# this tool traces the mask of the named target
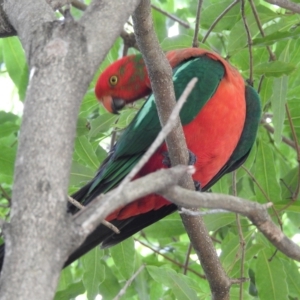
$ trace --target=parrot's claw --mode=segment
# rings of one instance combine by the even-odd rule
[[[189,150],[188,149],[189,156],[188,165],[195,165],[195,164],[197,160],[197,158],[195,154]]]
[[[195,191],[200,192],[201,192],[201,185],[199,181],[195,180],[194,181]]]
[[[171,163],[169,155],[167,151],[163,151],[165,152],[162,152],[163,158],[162,162],[163,164],[164,165],[169,168],[171,167]]]
[[[162,161],[163,165],[164,165],[169,168],[171,167],[171,161],[169,155],[167,151],[163,152],[162,151],[163,159]],[[192,152],[189,149],[188,151],[189,156],[188,161],[188,165],[194,165],[196,163],[197,159],[196,155]]]

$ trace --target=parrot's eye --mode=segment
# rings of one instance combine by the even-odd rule
[[[114,75],[110,77],[109,82],[110,84],[114,86],[115,85],[116,85],[118,81],[118,77]]]

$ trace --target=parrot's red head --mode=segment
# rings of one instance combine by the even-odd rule
[[[127,104],[146,96],[151,92],[150,81],[148,75],[142,56],[140,54],[136,55],[132,55],[124,57],[115,62],[106,69],[104,71],[99,77],[95,87],[95,93],[97,98],[109,112],[117,114],[119,110],[123,108]]]

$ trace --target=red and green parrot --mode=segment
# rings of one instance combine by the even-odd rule
[[[192,78],[197,77],[198,81],[189,96],[180,113],[181,120],[188,148],[193,155],[193,163],[196,169],[193,178],[202,191],[206,191],[225,174],[237,169],[246,159],[255,140],[261,113],[259,96],[254,89],[246,84],[238,71],[225,60],[215,53],[203,49],[189,48],[167,52],[167,57],[173,69],[173,81],[177,100]],[[93,179],[72,196],[83,205],[90,203],[97,195],[113,190],[132,169],[152,143],[161,129],[153,94],[151,94],[151,83],[141,54],[124,57],[111,65],[100,75],[96,85],[95,92],[98,99],[109,112],[116,113],[127,104],[149,95],[147,100],[130,124],[124,131]],[[75,252],[71,254],[64,266],[66,266],[99,244],[103,247],[113,246],[142,229],[152,224],[175,211],[177,207],[159,195],[151,194],[119,209],[108,216],[106,220],[112,223],[120,230],[120,234],[115,233],[103,225],[99,225],[96,229]],[[163,143],[137,175],[135,179],[141,177],[160,169],[169,167],[166,144]],[[74,214],[79,210],[70,204],[68,210]],[[0,255],[3,259],[4,245],[0,250]]]
[[[186,86],[192,78],[197,77],[198,81],[180,112],[180,116],[188,148],[194,157],[194,164],[196,171],[193,178],[202,191],[206,191],[225,174],[237,169],[246,159],[255,140],[261,113],[259,96],[253,88],[247,85],[237,70],[217,54],[203,49],[190,48],[169,51],[166,55],[173,69],[173,81],[177,100]],[[153,94],[151,94],[151,85],[142,55],[138,54],[124,57],[111,65],[100,75],[95,88],[95,92],[98,99],[110,113],[116,113],[127,104],[149,95],[148,99],[130,124],[124,131],[106,160],[104,161],[93,180],[71,196],[84,205],[90,203],[95,197],[116,187],[132,169],[152,143],[161,129]],[[105,218],[121,231],[117,234],[101,224],[68,259],[66,266],[99,244],[103,247],[113,246],[137,232],[175,211],[178,208],[159,195],[151,194],[117,210]],[[168,168],[167,149],[164,142],[141,170],[135,178],[139,178],[162,168]],[[69,207],[72,213],[78,212],[75,207]]]

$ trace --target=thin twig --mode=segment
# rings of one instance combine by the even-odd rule
[[[179,214],[183,214],[193,216],[201,216],[201,217],[214,214],[226,213],[231,213],[231,211],[229,211],[222,209],[212,209],[205,211],[194,210],[183,208],[185,207],[181,207],[179,211],[178,212]]]
[[[202,43],[205,43],[206,40],[214,28],[217,24],[227,13],[228,12],[241,0],[236,0],[226,8],[214,21],[206,33],[202,40]]]
[[[139,51],[139,49],[137,45],[134,33],[130,33],[123,29],[120,34],[120,36],[123,40],[124,44],[123,52],[123,56],[127,55],[127,52],[129,48],[134,48]]]
[[[273,203],[273,202],[268,196],[264,190],[254,176],[244,165],[240,166],[243,168],[253,181],[259,189],[266,199],[268,203]],[[278,213],[274,207],[273,205],[272,208],[272,209],[277,218],[278,223],[281,229],[282,230],[283,230],[282,225],[283,225],[281,220],[278,214]]]
[[[198,35],[199,33],[200,23],[201,7],[202,9],[203,0],[198,0],[197,12],[195,25],[194,36],[192,46],[196,48],[200,47],[199,46]]]
[[[252,11],[256,21],[258,27],[261,35],[262,37],[266,37],[265,36],[260,20],[254,3],[253,0],[249,0]],[[269,59],[272,61],[276,60],[276,58],[275,54],[274,54],[269,46],[266,46],[267,50],[269,53]]]
[[[140,266],[140,267],[126,283],[124,286],[119,292],[115,298],[112,299],[114,300],[119,300],[126,292],[126,291],[131,284],[134,280],[145,267],[146,265],[144,264]]]
[[[240,218],[239,214],[236,214],[236,223],[237,225],[239,238],[241,255],[240,276],[240,278],[244,278],[244,271],[245,253],[245,242],[242,230],[241,221],[240,223]],[[237,185],[236,178],[236,171],[233,171],[232,174],[232,194],[235,196],[237,196],[237,192],[236,183]],[[243,298],[243,285],[244,281],[241,280],[239,283],[240,287],[239,288],[239,299],[242,300]]]
[[[114,127],[114,128],[111,135],[110,146],[110,150],[111,152],[113,148],[116,141],[117,133],[116,127]],[[115,124],[117,124],[119,119],[119,117],[115,122]]]
[[[292,196],[292,200],[296,200],[299,194],[300,188],[300,149],[297,136],[290,112],[287,102],[285,105],[287,116],[292,133],[293,138],[295,143],[296,151],[298,166],[298,180],[296,189],[293,194]]]
[[[188,248],[188,250],[186,256],[186,261],[185,259],[183,274],[186,275],[187,273],[189,262],[191,252],[193,247],[192,246],[191,242],[190,241]]]
[[[124,179],[121,183],[116,190],[116,193],[120,193],[120,192],[133,178],[141,169],[154,153],[157,149],[163,142],[166,137],[172,129],[176,124],[175,120],[176,120],[182,107],[195,85],[198,80],[197,78],[193,78],[188,84],[185,89],[181,96],[178,100],[175,106],[173,111],[170,116],[169,119],[147,151],[131,171]]]
[[[0,183],[0,189],[4,198],[10,203],[11,203],[11,198],[2,186]]]
[[[68,197],[68,201],[76,207],[81,210],[85,208],[85,206],[84,206],[79,202],[73,198],[69,196]]]
[[[188,29],[190,29],[190,25],[186,22],[185,22],[176,16],[169,13],[156,6],[152,4],[151,3],[151,7],[155,10],[159,12],[173,20],[177,22],[184,27]]]
[[[245,282],[250,281],[250,278],[249,278],[241,277],[243,278],[231,279],[230,282],[231,280],[231,284],[241,284]],[[242,298],[239,298],[239,300],[242,300]]]
[[[161,256],[167,260],[178,266],[182,268],[186,268],[184,267],[186,266],[174,260],[166,255],[155,249],[149,245],[137,239],[133,239],[138,242],[145,247],[146,247],[155,253]],[[201,274],[194,270],[188,267],[187,266],[187,270],[192,273],[193,273],[203,279],[206,279],[206,276],[202,274]]]
[[[260,78],[258,85],[257,91],[260,95],[260,93],[262,86],[265,76],[266,75],[262,75]]]
[[[292,148],[296,150],[296,143],[290,139],[284,136],[282,136],[282,142],[283,142]],[[275,130],[270,124],[264,122],[262,123],[264,128],[269,132],[273,134],[274,134]]]
[[[103,225],[107,227],[117,234],[121,233],[120,232],[118,228],[111,223],[105,220],[104,220],[100,223]],[[84,206],[79,202],[73,198],[69,196],[68,197],[68,201],[74,205],[76,207],[81,210],[85,208],[85,206]]]
[[[247,41],[249,52],[249,77],[248,81],[249,85],[253,86],[253,63],[252,44],[252,40],[250,30],[247,21],[245,13],[245,0],[241,0],[241,12],[243,21],[247,36]]]

